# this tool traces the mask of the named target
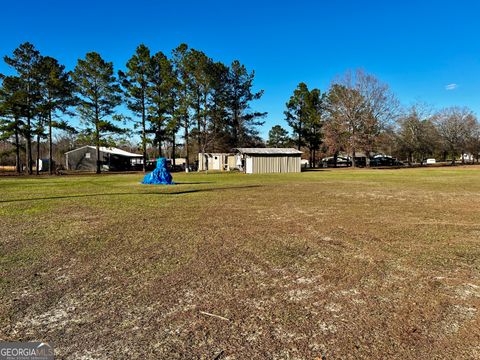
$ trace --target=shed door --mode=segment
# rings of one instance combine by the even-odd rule
[[[253,173],[253,159],[254,158],[248,157],[246,159],[246,173],[249,174]]]
[[[220,156],[216,155],[218,156],[214,156],[213,161],[213,170],[220,170]]]

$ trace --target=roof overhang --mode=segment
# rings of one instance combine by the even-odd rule
[[[235,150],[243,154],[250,155],[301,155],[303,152],[299,150],[292,148],[236,148]]]

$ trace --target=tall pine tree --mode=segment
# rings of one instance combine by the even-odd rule
[[[2,85],[0,88],[0,140],[9,140],[13,139],[13,143],[15,147],[15,154],[16,172],[20,173],[22,169],[20,154],[21,150],[21,137],[24,125],[22,118],[24,114],[24,106],[25,102],[23,98],[22,84],[20,78],[14,76],[2,77]]]
[[[263,94],[263,90],[254,93],[253,89],[254,71],[249,73],[244,65],[242,65],[238,60],[234,60],[231,65],[228,78],[227,99],[226,107],[230,117],[231,147],[248,146],[259,142],[258,132],[256,127],[265,124],[260,119],[266,116],[266,112],[252,112],[250,106],[252,101],[260,99]]]
[[[178,105],[177,112],[179,121],[184,131],[184,148],[186,163],[186,171],[188,171],[190,162],[190,150],[189,141],[191,121],[190,114],[191,101],[189,91],[189,72],[188,55],[190,51],[187,44],[180,44],[177,48],[173,50],[173,59],[174,69],[177,80],[177,97]]]
[[[159,156],[163,156],[162,147],[169,136],[170,140],[175,137],[176,131],[179,128],[172,122],[175,116],[175,94],[176,80],[171,61],[161,52],[157,52],[151,59],[148,75],[148,88],[147,95],[149,103],[148,112],[148,117],[149,121],[152,125],[152,130],[155,135],[154,143],[158,148]]]
[[[38,67],[41,57],[39,52],[31,43],[27,42],[20,45],[13,53],[12,57],[5,56],[4,59],[7,64],[16,70],[20,83],[19,92],[23,93],[20,97],[23,101],[23,110],[22,114],[25,120],[25,124],[24,135],[26,139],[26,154],[27,160],[26,162],[28,174],[32,174],[32,122],[38,113],[38,109],[40,96],[40,89]]]
[[[140,134],[141,144],[143,159],[143,171],[146,172],[147,150],[148,137],[146,124],[147,117],[149,82],[149,74],[152,61],[149,48],[142,44],[137,47],[135,54],[127,61],[125,72],[119,71],[119,78],[125,94],[127,107],[136,115],[140,118],[140,122],[134,122],[141,127]]]
[[[79,103],[77,109],[85,125],[88,134],[92,134],[95,142],[97,159],[96,168],[96,173],[101,173],[100,145],[103,145],[103,136],[108,133],[112,134],[125,132],[124,130],[113,122],[119,118],[114,115],[114,111],[117,106],[121,104],[122,100],[120,87],[114,74],[113,63],[107,62],[96,52],[91,52],[86,54],[85,59],[79,59],[74,71],[72,74],[72,78],[76,85],[76,89],[79,97]]]
[[[74,95],[75,85],[71,80],[63,65],[59,64],[57,60],[47,56],[42,58],[39,64],[40,88],[41,99],[40,114],[46,121],[47,129],[49,161],[49,173],[53,174],[53,129],[74,130],[67,123],[65,119],[58,118],[62,115],[72,115],[70,108],[76,104],[76,98]]]

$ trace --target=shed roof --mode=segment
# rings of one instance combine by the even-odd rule
[[[246,154],[272,155],[295,155],[302,154],[302,151],[292,148],[237,148],[236,150],[241,153]]]
[[[128,152],[121,149],[116,148],[112,147],[100,147],[100,152],[127,157],[143,157],[142,155]],[[66,154],[77,151],[81,149],[88,148],[96,149],[96,147],[87,145],[70,151],[66,152]]]

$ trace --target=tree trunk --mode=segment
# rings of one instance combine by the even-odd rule
[[[145,105],[145,101],[146,100],[142,99],[142,153],[143,159],[142,170],[145,174],[146,170],[146,163],[147,159],[146,146],[146,122]]]
[[[356,152],[354,147],[352,150],[352,168],[356,168],[356,161],[355,156],[356,158]]]
[[[18,125],[18,120],[16,120],[15,131],[15,151],[16,167],[16,171],[19,175],[21,173],[22,169],[21,169],[20,150],[19,136]]]
[[[27,169],[27,173],[31,176],[33,172],[32,165],[32,157],[33,159],[32,152],[31,133],[30,128],[31,130],[31,122],[30,118],[27,118],[27,126],[25,136],[26,134],[26,155]]]
[[[31,83],[27,82],[27,97],[26,101],[27,107],[27,126],[25,135],[26,137],[26,147],[27,167],[27,171],[29,175],[32,175],[33,171],[32,166],[33,158],[32,154],[31,131],[31,119],[30,96],[30,84]]]
[[[239,124],[237,110],[235,107],[233,110],[233,124],[232,131],[233,143],[233,147],[238,147],[239,145],[238,136],[238,132]]]
[[[97,157],[96,164],[96,174],[100,174],[101,172],[101,165],[100,156],[100,152],[99,139],[97,134],[96,136],[96,159]]]
[[[53,173],[53,151],[52,132],[52,116],[50,111],[49,114],[49,120],[48,137],[49,157],[49,174],[52,175]]]
[[[172,153],[171,151],[172,165],[175,166],[176,164],[176,136],[175,131],[172,131]]]
[[[200,95],[197,95],[196,113],[197,121],[197,141],[198,151],[200,152],[201,148],[202,150],[201,131],[201,121],[200,102]]]
[[[301,131],[302,133],[301,126],[301,120],[300,122],[298,134],[298,142],[297,147],[300,152],[301,148],[301,142],[302,144],[301,137]]]
[[[39,175],[39,171],[40,155],[40,134],[37,134],[37,138],[36,151],[36,175]]]
[[[99,112],[98,103],[96,103],[95,106],[95,133],[96,153],[96,174],[100,174],[101,172],[100,148],[100,139],[99,118]]]
[[[339,152],[337,151],[335,151],[334,156],[334,167],[337,168],[338,162],[338,156]]]
[[[189,170],[189,143],[188,139],[189,135],[188,126],[188,114],[185,114],[184,121],[184,126],[185,134],[184,132],[185,142],[185,171],[188,172]]]

